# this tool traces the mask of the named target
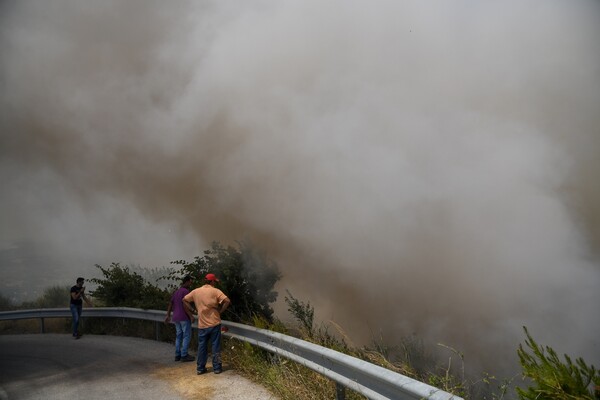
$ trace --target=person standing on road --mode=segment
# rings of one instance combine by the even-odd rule
[[[194,303],[198,313],[198,343],[197,366],[197,374],[200,375],[207,372],[206,367],[208,356],[208,348],[209,341],[212,348],[212,361],[213,371],[216,375],[222,372],[221,348],[221,314],[230,306],[230,300],[221,290],[215,287],[216,283],[220,282],[214,274],[210,273],[205,276],[205,284],[189,293],[183,298],[183,302],[186,308],[192,313],[192,308],[191,303]]]
[[[79,331],[79,323],[82,312],[83,301],[85,301],[87,305],[93,307],[93,305],[88,299],[85,294],[84,278],[78,277],[76,281],[76,285],[70,288],[70,309],[72,316],[72,334],[75,339],[78,339],[82,336]]]
[[[183,278],[181,287],[173,293],[168,305],[165,323],[173,322],[176,328],[175,355],[175,361],[189,362],[195,360],[195,357],[188,354],[188,349],[191,338],[191,327],[194,317],[193,312],[183,305],[183,297],[189,293],[192,282],[192,277],[188,275]],[[173,312],[173,316],[171,319],[171,312]]]

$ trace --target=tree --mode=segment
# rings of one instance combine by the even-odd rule
[[[600,393],[594,394],[589,388],[592,382],[596,388],[600,387],[600,373],[592,366],[588,366],[581,357],[576,359],[574,364],[568,355],[564,355],[566,363],[561,362],[555,351],[549,346],[544,347],[537,344],[529,333],[526,327],[523,327],[527,337],[525,342],[531,353],[524,349],[522,345],[519,345],[518,354],[523,371],[523,376],[532,379],[535,385],[525,389],[517,388],[517,392],[520,398],[529,400],[572,399],[592,400],[600,398]]]
[[[142,276],[135,272],[130,271],[128,267],[122,266],[118,263],[113,263],[107,268],[96,265],[104,277],[103,279],[95,278],[89,280],[99,286],[91,293],[95,300],[108,307],[118,307],[122,306],[146,309],[157,309],[161,310],[165,308],[170,296],[167,290],[163,290],[152,284],[144,280]]]
[[[272,289],[281,276],[277,265],[267,259],[266,255],[245,243],[238,243],[238,249],[230,246],[225,247],[217,242],[213,242],[210,249],[204,251],[204,257],[196,256],[192,262],[181,260],[175,261],[170,264],[182,265],[180,269],[169,274],[165,279],[178,280],[185,275],[192,275],[195,280],[195,287],[201,286],[204,282],[204,276],[210,272],[216,274],[220,280],[219,286],[232,302],[226,313],[229,319],[234,321],[249,322],[256,316],[263,317],[270,321],[273,315],[273,310],[270,305],[277,299],[277,292]]]

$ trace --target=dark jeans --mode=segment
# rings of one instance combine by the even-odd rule
[[[82,311],[82,305],[80,305],[70,304],[70,309],[72,316],[72,328],[73,336],[77,336],[78,334],[78,328],[81,315]]]
[[[221,346],[221,324],[213,327],[198,329],[198,344],[197,367],[197,372],[202,372],[206,370],[206,365],[208,357],[208,344],[210,343],[212,347],[212,359],[213,371],[221,371],[222,369],[221,352],[220,354]]]

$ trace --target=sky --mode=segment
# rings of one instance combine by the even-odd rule
[[[600,49],[600,4],[596,1],[337,1],[128,1],[23,0],[0,2],[0,269],[1,291],[11,297],[33,296],[40,285],[73,283],[76,277],[97,275],[94,265],[115,262],[153,268],[199,255],[214,241],[230,244],[243,240],[262,248],[281,269],[280,300],[286,290],[315,306],[319,320],[336,322],[357,344],[380,338],[391,343],[412,335],[465,352],[465,363],[513,371],[524,325],[538,342],[600,365],[600,181]]]

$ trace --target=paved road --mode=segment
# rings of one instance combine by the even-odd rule
[[[275,398],[264,389],[250,382],[227,369],[220,375],[208,374],[199,376],[195,374],[195,363],[177,363],[173,361],[173,345],[145,339],[89,335],[75,341],[69,334],[28,334],[24,335],[0,335],[0,400],[11,399],[75,399],[82,398],[86,400],[133,399],[147,400],[180,399],[259,400]]]

